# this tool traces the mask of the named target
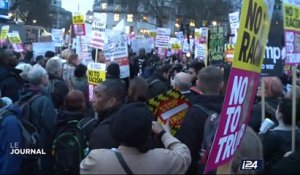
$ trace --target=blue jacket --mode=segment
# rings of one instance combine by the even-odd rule
[[[16,143],[20,144],[17,146],[22,147],[21,143],[22,139],[21,134],[21,129],[18,123],[16,116],[12,115],[8,115],[1,120],[0,125],[0,175],[5,174],[18,174],[20,173],[20,169],[22,162],[22,156],[18,155],[11,155],[10,153],[12,149],[13,148],[10,147]]]
[[[46,156],[42,156],[41,159],[41,165],[40,170],[42,170],[41,174],[50,173],[52,167],[51,162],[51,149],[53,138],[53,134],[54,134],[57,117],[53,104],[50,98],[45,94],[41,88],[30,84],[25,84],[24,89],[20,94],[20,99],[27,98],[37,93],[41,93],[42,95],[43,96],[38,97],[31,102],[30,107],[30,119],[32,122],[37,128],[40,135],[40,145],[39,143],[40,148],[44,149],[46,153]]]

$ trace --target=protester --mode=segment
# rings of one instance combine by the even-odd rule
[[[126,94],[124,87],[121,81],[109,79],[102,82],[102,83],[95,87],[92,101],[92,105],[94,110],[98,115],[98,123],[96,127],[92,132],[89,137],[90,148],[93,149],[107,148],[108,149],[118,146],[112,139],[111,135],[109,131],[109,126],[119,107],[121,106]]]
[[[65,64],[63,64],[63,74],[62,76],[65,81],[68,85],[69,88],[71,88],[70,86],[70,82],[73,77],[74,79],[74,73],[75,67],[79,64],[78,55],[76,54],[71,53],[67,59],[67,63]]]
[[[149,95],[149,90],[147,82],[141,77],[138,76],[130,80],[128,91],[127,99],[127,103],[134,102],[144,102],[144,103],[149,99],[150,93]]]
[[[34,168],[39,168],[39,173],[43,174],[52,172],[51,157],[51,140],[54,129],[56,122],[56,113],[53,105],[49,97],[44,93],[43,88],[47,86],[49,82],[48,75],[45,69],[38,65],[36,65],[28,72],[28,78],[29,84],[26,84],[24,89],[20,95],[20,100],[28,99],[33,96],[37,94],[41,95],[37,97],[30,103],[30,119],[37,128],[40,135],[39,147],[45,150],[46,155],[41,155],[40,166],[35,165]],[[30,170],[31,167],[26,167]]]
[[[85,65],[81,64],[80,64],[78,65],[77,65],[74,71],[74,76],[70,81],[72,89],[76,89],[81,91],[81,92],[85,94],[86,99],[88,100],[88,83],[86,74],[87,68]]]
[[[285,174],[294,175],[299,174],[300,170],[299,161],[300,163],[300,150],[298,147],[295,152],[290,154],[290,155],[283,157],[273,166],[270,172],[270,174]]]
[[[55,56],[55,53],[52,51],[46,51],[45,55],[43,56],[48,60]]]
[[[137,76],[139,73],[139,75],[143,75],[144,73],[145,68],[148,64],[148,57],[146,55],[146,50],[143,48],[139,49],[139,51],[138,56],[134,58],[134,67],[135,65],[134,72],[134,76]]]
[[[170,84],[171,67],[172,66],[167,64],[159,67],[157,69],[149,79],[147,80],[150,92],[150,97],[152,98],[166,92],[171,89]]]
[[[260,171],[246,170],[241,171],[241,161],[244,160],[263,160],[263,148],[262,143],[258,135],[257,134],[251,127],[247,126],[246,130],[241,143],[234,156],[232,160],[231,171],[232,169],[232,174],[259,174],[263,173]]]
[[[69,89],[67,85],[63,80],[61,77],[62,75],[62,66],[61,62],[57,59],[53,59],[53,58],[47,62],[46,67],[47,72],[49,75],[49,79],[50,83],[49,84],[45,89],[47,93],[51,98],[55,108],[58,109],[63,106],[64,101],[65,97],[69,91]]]
[[[5,96],[11,98],[14,102],[18,100],[19,98],[19,92],[21,89],[23,85],[23,81],[21,77],[18,75],[22,72],[21,71],[17,69],[15,69],[15,67],[18,63],[18,61],[13,54],[13,52],[8,50],[2,49],[0,49],[0,96],[4,97]]]
[[[100,63],[105,63],[105,58],[103,50],[99,49],[98,50],[97,58],[96,55],[96,49],[93,49],[92,52],[92,58],[95,62]],[[96,62],[95,60],[96,59]]]
[[[265,107],[271,110],[266,110],[265,115],[265,117],[270,119],[277,123],[275,116],[272,111],[276,111],[277,106],[281,97],[283,97],[283,87],[282,83],[278,77],[266,77],[264,78],[265,86]],[[249,126],[250,126],[258,133],[262,121],[261,119],[262,111],[261,113],[262,107],[261,101],[253,106],[252,111],[251,117],[249,122]],[[259,97],[261,96],[260,91],[257,92],[257,93]]]
[[[199,153],[201,149],[201,145],[203,140],[203,135],[204,125],[208,117],[206,112],[198,107],[193,105],[188,111],[182,123],[180,128],[177,132],[175,136],[181,141],[189,147],[191,154],[192,162],[186,174],[198,174],[204,172],[199,172],[198,162],[200,157]],[[224,97],[219,95],[221,90],[223,86],[223,72],[219,68],[212,66],[208,66],[208,67],[201,69],[198,74],[197,86],[199,90],[204,94],[198,96],[198,100],[196,104],[220,114],[221,113]]]
[[[25,53],[24,59],[21,61],[28,64],[33,64],[33,54],[34,56],[33,51],[32,44],[30,43],[24,43]]]
[[[48,60],[42,55],[40,55],[36,57],[35,64],[38,64],[44,68],[45,68],[46,64]]]
[[[110,62],[107,67],[106,70],[106,79],[120,79],[120,67],[118,63],[116,62]]]
[[[201,69],[205,67],[205,64],[202,62],[194,62],[190,64],[189,67],[188,72],[191,76],[192,80],[192,85],[195,86],[196,86],[196,82],[198,73]]]
[[[21,70],[22,72],[19,74],[21,78],[22,78],[24,82],[28,82],[28,75],[27,75],[30,70],[32,69],[32,65],[30,64],[25,63],[21,63],[17,65],[16,68],[17,69]]]
[[[197,95],[193,92],[191,92],[190,88],[192,85],[191,76],[187,73],[181,72],[177,74],[176,74],[174,78],[174,89],[179,90],[188,100],[192,104],[197,102]]]
[[[268,172],[270,168],[277,163],[280,158],[284,156],[283,155],[291,150],[292,144],[291,146],[292,140],[291,142],[292,134],[292,100],[290,99],[282,99],[279,103],[277,108],[276,115],[276,119],[278,122],[278,126],[272,129],[268,132],[266,134],[264,137],[263,143],[264,149],[264,155],[266,171]],[[299,149],[300,147],[300,132],[298,128],[296,130],[296,148]],[[297,112],[296,115],[300,114],[299,113],[299,107],[296,112]]]
[[[142,103],[131,103],[125,105],[120,108],[111,124],[110,128],[111,134],[113,139],[121,145],[116,149],[100,149],[92,150],[86,158],[80,164],[81,174],[158,174],[182,174],[186,172],[191,160],[188,148],[178,140],[164,131],[161,125],[156,122],[152,122],[153,117],[147,106]],[[164,144],[165,148],[153,149],[152,150],[146,145],[151,134],[151,130],[159,136]],[[129,169],[125,169],[123,164],[127,165]],[[118,155],[125,160],[121,161]]]
[[[22,170],[21,168],[23,159],[22,156],[14,155],[11,154],[12,149],[10,145],[12,143],[19,143],[19,147],[22,147],[22,143],[21,128],[19,127],[19,123],[16,115],[11,115],[11,114],[5,117],[3,117],[3,113],[1,114],[3,118],[0,121],[0,173],[1,175],[8,174],[21,174]],[[11,100],[6,97],[2,97],[4,98],[0,98],[0,112],[2,112],[2,111],[4,107],[9,105],[10,104],[5,101]]]
[[[59,112],[57,118],[58,122],[57,123],[56,130],[55,139],[52,146],[52,151],[54,154],[55,159],[54,166],[56,173],[61,174],[79,174],[79,166],[80,162],[84,156],[84,152],[87,146],[86,139],[85,141],[84,135],[77,126],[80,120],[86,116],[87,112],[86,102],[84,94],[78,90],[72,90],[67,94],[63,108]],[[68,135],[73,134],[70,136]],[[67,142],[68,144],[64,143]]]

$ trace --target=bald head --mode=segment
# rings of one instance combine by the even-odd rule
[[[192,85],[192,81],[191,76],[187,73],[181,72],[177,74],[176,73],[174,80],[174,88],[180,90],[180,91],[184,91],[189,90]]]

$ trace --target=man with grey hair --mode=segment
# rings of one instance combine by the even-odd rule
[[[47,154],[40,157],[40,166],[34,165],[30,162],[29,164],[33,166],[27,166],[26,169],[28,168],[28,172],[33,172],[29,174],[36,174],[35,170],[38,171],[38,174],[43,174],[51,172],[51,141],[52,133],[54,129],[56,122],[56,113],[53,105],[50,99],[42,89],[47,86],[49,82],[48,75],[45,69],[39,65],[35,65],[28,73],[28,84],[25,84],[24,89],[20,94],[20,100],[25,100],[30,98],[36,95],[29,105],[30,113],[30,120],[37,128],[40,135],[39,145],[40,149],[44,149]],[[35,169],[37,166],[39,169]]]
[[[62,78],[62,62],[54,57],[47,61],[46,68],[47,72],[49,75],[49,79],[50,83],[49,84],[45,89],[45,90],[50,98],[51,97],[53,103],[55,108],[58,109],[62,107],[64,102],[64,100],[69,91],[69,89],[66,83]]]
[[[196,98],[197,98],[195,93],[190,91],[190,87],[192,86],[192,80],[191,76],[187,73],[182,72],[178,73],[177,73],[174,78],[174,89],[179,90],[189,101],[189,102],[193,104],[196,103]]]

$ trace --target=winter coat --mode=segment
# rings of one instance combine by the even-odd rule
[[[191,162],[190,153],[187,147],[178,140],[166,132],[162,137],[162,141],[166,149],[162,148],[159,148],[147,151],[146,153],[140,153],[137,149],[133,147],[121,146],[117,149],[122,155],[125,159],[126,163],[131,170],[133,174],[181,174],[185,173],[187,169]],[[80,167],[81,174],[127,174],[122,167],[115,154],[111,149],[96,149],[91,151],[87,157],[81,162]]]
[[[277,163],[278,160],[284,156],[284,154],[291,150],[292,141],[291,140],[292,135],[291,130],[280,130],[276,128],[275,128],[266,133],[264,137],[263,142],[264,158],[265,162],[265,167],[267,170]],[[298,128],[296,131],[296,149],[300,149],[300,131]]]
[[[20,95],[20,99],[27,98],[32,96],[38,93],[42,94],[42,96],[40,96],[33,100],[30,105],[30,119],[32,122],[37,128],[40,135],[40,141],[39,146],[45,150],[46,154],[46,155],[41,157],[41,172],[39,172],[43,174],[52,172],[50,171],[53,166],[51,164],[51,150],[53,135],[57,119],[56,113],[53,105],[50,99],[43,91],[40,87],[35,86],[31,84],[26,84],[23,91],[22,91]]]
[[[90,148],[93,149],[102,149],[100,148],[110,149],[119,146],[119,144],[114,141],[113,140],[110,131],[110,126],[111,122],[120,106],[121,105],[117,105],[101,113],[99,113],[99,118],[97,126],[94,129],[91,133],[89,139]]]
[[[20,174],[21,172],[21,166],[23,158],[19,155],[13,155],[9,153],[12,151],[11,144],[18,143],[18,147],[22,149],[22,142],[21,129],[18,122],[17,118],[13,115],[10,115],[3,118],[0,123],[0,170],[0,174]]]
[[[191,165],[188,170],[186,174],[199,174],[198,165],[198,161],[200,157],[199,153],[201,149],[202,144],[204,127],[206,120],[208,117],[206,113],[200,109],[194,106],[192,106],[188,111],[182,123],[180,128],[177,132],[175,136],[177,138],[185,144],[187,145],[190,150],[192,161]],[[219,95],[199,95],[198,97],[198,101],[196,101],[196,104],[200,104],[218,113],[221,113],[224,97]]]
[[[171,89],[169,80],[165,78],[160,74],[157,72],[155,72],[147,81],[148,83],[150,95],[151,98],[155,97],[161,94],[166,92]],[[158,81],[155,80],[159,80],[160,81]],[[155,82],[153,81],[157,81],[156,82]]]
[[[21,77],[20,78],[19,73],[21,73],[21,71],[17,69],[0,65],[0,96],[3,97],[9,97],[14,102],[16,102],[19,98],[19,93],[23,86],[23,81]]]

